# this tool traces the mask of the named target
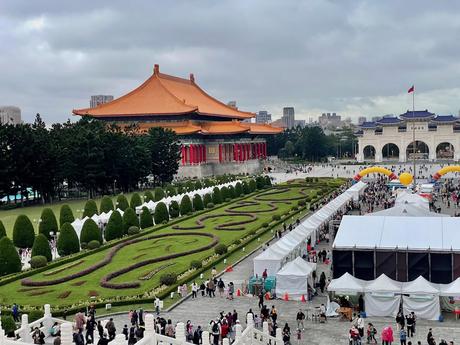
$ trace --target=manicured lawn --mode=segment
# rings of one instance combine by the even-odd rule
[[[80,199],[78,200],[73,200],[57,202],[52,204],[28,206],[26,207],[9,210],[0,210],[0,219],[3,223],[7,231],[7,235],[11,238],[14,224],[18,215],[24,214],[29,217],[33,224],[36,232],[38,233],[38,220],[40,219],[41,213],[44,207],[48,207],[52,209],[59,223],[59,216],[61,205],[68,204],[72,210],[75,218],[81,218],[83,211],[82,211],[87,200],[85,199]],[[129,202],[130,201],[132,193],[125,194]],[[102,198],[94,199],[100,208],[100,202]],[[117,196],[112,197],[115,206]],[[143,192],[138,193],[142,196]]]
[[[203,247],[212,243],[214,239],[203,235],[208,234],[217,236],[219,243],[230,245],[237,240],[241,239],[262,228],[263,223],[269,223],[275,214],[282,215],[287,214],[292,207],[297,205],[298,200],[304,199],[308,194],[319,190],[317,186],[328,184],[335,186],[344,181],[322,180],[320,183],[301,186],[283,186],[283,189],[271,189],[250,197],[242,201],[232,203],[180,222],[174,226],[170,226],[153,232],[149,231],[139,239],[143,240],[123,247],[116,253],[110,263],[86,275],[53,285],[37,287],[25,286],[18,280],[0,287],[0,304],[11,304],[15,302],[20,304],[41,306],[46,302],[52,305],[69,306],[76,303],[84,303],[91,300],[91,295],[96,295],[95,299],[116,300],[118,296],[142,296],[160,285],[160,276],[169,272],[181,273],[188,270],[192,260],[202,261],[215,253],[213,248],[199,251]],[[101,261],[107,254],[110,248],[100,252],[89,255],[72,263],[34,275],[29,278],[33,282],[47,281],[65,277],[79,272]],[[179,254],[177,258],[167,259],[131,269],[111,280],[110,283],[120,284],[125,283],[139,283],[138,287],[119,289],[101,287],[100,282],[104,276],[145,260],[158,259],[173,254]],[[273,235],[269,232],[260,235],[261,241],[253,241],[246,247],[246,251],[239,250],[228,258],[228,263],[234,262]],[[235,222],[240,224],[220,230],[214,229],[217,226]],[[228,212],[229,209],[245,212],[245,214],[233,214]],[[149,238],[163,234],[172,234],[172,237]],[[196,249],[198,252],[191,254],[185,252]],[[173,303],[176,299],[168,299],[165,303]],[[224,264],[220,263],[217,268],[223,270]],[[259,203],[247,205],[243,204],[248,202]],[[237,231],[233,228],[243,228]]]

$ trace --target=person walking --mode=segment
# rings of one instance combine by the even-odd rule
[[[301,309],[300,308],[296,316],[297,326],[297,328],[302,330],[303,331],[305,330],[304,323],[305,318],[305,314],[303,313]]]
[[[116,334],[116,329],[115,325],[113,321],[113,318],[110,318],[105,327],[107,329],[108,337],[109,341],[113,340],[115,338]]]
[[[321,293],[324,293],[324,289],[326,284],[326,276],[324,272],[322,272],[320,276],[320,283],[319,281]]]
[[[197,298],[198,286],[198,284],[194,281],[191,286],[192,292],[192,299],[193,299]]]
[[[407,335],[406,330],[403,328],[401,328],[400,333],[400,344],[402,345],[406,345]]]
[[[15,322],[20,322],[19,315],[19,307],[15,302],[12,307],[12,315]]]

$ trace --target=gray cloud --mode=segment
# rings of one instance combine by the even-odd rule
[[[426,0],[397,1],[331,0],[287,1],[265,0],[253,1],[239,0],[217,1],[81,1],[73,2],[4,0],[0,4],[0,39],[3,49],[0,55],[0,69],[2,76],[0,86],[0,103],[20,105],[25,120],[31,120],[36,112],[40,112],[48,122],[66,121],[73,108],[87,107],[91,94],[105,93],[119,96],[137,86],[151,74],[154,63],[159,63],[162,72],[187,77],[189,72],[194,72],[198,83],[209,92],[223,101],[236,100],[240,108],[252,111],[266,109],[278,117],[284,105],[293,105],[300,118],[317,117],[322,111],[335,111],[348,116],[375,115],[404,112],[412,103],[405,91],[413,83],[417,84],[417,106],[441,113],[457,113],[460,108],[460,59],[460,3],[456,1],[435,2]]]

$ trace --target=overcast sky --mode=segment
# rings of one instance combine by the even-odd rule
[[[0,41],[2,49],[0,56],[0,104],[20,106],[25,121],[31,121],[38,111],[48,123],[66,121],[74,108],[88,107],[91,94],[111,94],[118,97],[142,83],[152,72],[154,63],[159,63],[161,72],[186,77],[193,71],[198,84],[212,95],[223,101],[237,100],[238,108],[249,111],[268,110],[276,118],[281,116],[283,106],[295,106],[296,118],[315,118],[323,112],[334,112],[354,118],[392,113],[399,114],[412,107],[412,99],[406,90],[414,83],[416,87],[416,109],[429,109],[439,114],[458,113],[460,106],[460,1],[406,1],[313,0],[305,1],[273,0],[152,1],[116,0],[105,1],[83,0],[74,1],[2,0],[0,4]]]

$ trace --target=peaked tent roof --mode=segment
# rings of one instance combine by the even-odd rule
[[[424,207],[422,207],[416,204],[412,204],[408,203],[409,204],[400,204],[393,207],[372,213],[367,214],[364,216],[392,216],[413,217],[449,217],[449,215],[431,212]]]
[[[86,108],[73,110],[74,115],[87,115],[95,117],[104,117],[156,115],[177,115],[191,113],[197,113],[201,115],[205,115],[241,119],[253,118],[255,114],[248,112],[243,112],[229,106],[221,102],[209,95],[196,84],[193,74],[190,75],[190,79],[181,78],[160,73],[158,65],[155,65],[153,75],[149,78],[140,86],[125,95],[110,102],[102,104],[94,108]]]
[[[393,293],[401,293],[402,287],[402,283],[394,280],[390,278],[384,274],[381,274],[379,277],[374,280],[370,281],[366,286],[365,288],[365,292],[372,292]]]
[[[440,284],[440,289],[441,293],[439,293],[443,296],[460,296],[460,277],[448,284]]]
[[[403,283],[402,293],[407,294],[439,294],[439,288],[438,288],[432,283],[431,283],[422,276],[419,276],[419,277],[412,281],[411,282]]]
[[[364,292],[364,288],[367,283],[366,281],[356,278],[347,272],[340,277],[332,280],[327,288],[328,291],[332,291],[337,293],[346,294],[355,294],[360,292]]]
[[[292,276],[307,276],[311,274],[316,268],[316,264],[315,263],[311,263],[306,261],[300,257],[297,257],[296,259],[288,263],[278,272],[277,271],[277,275]]]

